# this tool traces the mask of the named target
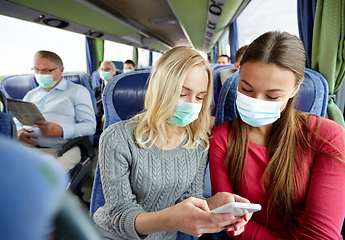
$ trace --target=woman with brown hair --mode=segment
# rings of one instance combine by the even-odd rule
[[[340,233],[345,214],[345,166],[344,162],[345,146],[345,131],[339,124],[324,118],[298,111],[293,109],[295,96],[304,79],[305,53],[302,42],[297,37],[285,32],[268,32],[257,38],[247,49],[242,57],[236,101],[238,118],[233,121],[224,122],[213,130],[210,146],[210,167],[212,188],[214,193],[225,191],[241,195],[254,203],[262,204],[262,210],[253,214],[242,234],[232,238],[240,239],[342,239]]]

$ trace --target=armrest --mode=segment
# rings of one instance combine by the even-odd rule
[[[78,137],[70,140],[62,146],[59,148],[58,155],[59,157],[72,148],[76,146],[77,146],[84,150],[87,156],[91,158],[93,158],[95,155],[92,144],[89,138],[90,137],[84,136],[82,137]]]
[[[3,104],[3,112],[7,114],[9,113],[8,107],[7,100],[3,92],[0,90],[0,100]]]
[[[55,220],[55,224],[57,232],[59,236],[64,237],[63,239],[69,239],[92,240],[103,240],[85,213],[80,207],[76,200],[69,192],[65,192],[64,196],[63,196],[61,201],[60,206],[57,211],[57,214]]]

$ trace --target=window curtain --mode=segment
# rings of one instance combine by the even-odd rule
[[[306,66],[307,68],[311,68],[311,51],[312,49],[313,31],[315,14],[316,10],[316,6],[317,0],[307,0],[309,1],[302,0],[298,0],[297,3],[298,26],[300,38],[303,42],[306,53]]]
[[[151,50],[149,53],[149,66],[153,66],[152,65],[153,54]]]
[[[337,90],[343,81],[345,76],[345,21],[344,23],[345,15],[345,0],[317,0],[316,10],[313,33],[313,42],[311,60],[311,68],[321,73],[327,80],[329,84],[329,94],[333,95]],[[327,117],[341,124],[344,128],[345,126],[344,119],[341,111],[335,103],[333,98],[330,97],[327,108]]]
[[[213,63],[217,63],[218,57],[218,48],[217,44],[219,43],[216,43],[213,48]]]
[[[237,24],[237,20],[236,20],[230,24],[229,29],[229,35],[230,53],[231,63],[235,63],[235,57],[236,53],[239,48],[238,43],[238,37]]]
[[[96,38],[86,37],[86,48],[87,60],[87,64],[88,74],[91,75],[92,75],[93,72],[98,69],[100,62],[103,61],[104,53],[104,40],[102,39]]]
[[[207,55],[209,63],[213,63],[213,48]]]

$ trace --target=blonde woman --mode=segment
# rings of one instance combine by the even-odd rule
[[[207,134],[210,116],[210,106],[213,100],[211,72],[208,63],[194,50],[183,47],[178,47],[167,52],[160,59],[151,74],[146,95],[144,111],[132,119],[114,124],[105,130],[100,141],[100,149],[99,162],[103,188],[106,204],[96,211],[93,217],[103,236],[109,239],[176,239],[177,231],[197,236],[206,233],[218,232],[222,230],[236,230],[234,234],[240,234],[250,215],[236,218],[231,214],[214,214],[211,210],[228,202],[237,201],[249,202],[245,199],[229,193],[220,193],[206,200],[202,199],[204,175],[208,159],[209,138]]]
[[[285,32],[268,32],[257,38],[247,49],[242,57],[236,101],[238,117],[235,121],[224,122],[213,130],[212,134],[210,152],[210,168],[212,188],[214,192],[229,192],[239,194],[253,202],[261,204],[262,210],[254,214],[242,234],[233,239],[342,239],[340,233],[345,214],[344,198],[345,194],[345,131],[339,124],[324,118],[294,110],[294,100],[299,88],[303,84],[305,63],[305,55],[303,44],[298,37]]]

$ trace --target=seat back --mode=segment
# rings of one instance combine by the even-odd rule
[[[320,116],[325,117],[328,99],[328,84],[325,78],[319,73],[313,70],[309,69],[305,69],[305,78],[296,96],[295,105],[295,109],[302,111],[307,112]],[[227,120],[233,120],[237,118],[236,109],[236,97],[238,82],[239,74],[240,73],[236,72],[227,79],[221,89],[218,101],[215,123],[215,127],[216,126]]]
[[[7,100],[5,96],[1,90],[0,91],[0,101],[2,104],[2,109],[0,109],[0,134],[5,137],[11,139],[17,139],[17,135],[16,126],[12,118],[9,113],[8,107]]]
[[[121,61],[112,61],[115,65],[116,69],[122,72],[123,70],[124,63]]]
[[[0,239],[14,240],[18,239],[37,240],[50,239],[54,223],[57,232],[67,239],[71,239],[100,240],[101,238],[85,215],[74,197],[71,197],[65,189],[68,180],[64,171],[57,163],[46,158],[32,149],[25,148],[19,144],[13,141],[9,141],[0,137],[1,166],[0,171],[0,188],[3,192],[3,196],[0,200],[0,235]]]
[[[222,87],[221,74],[222,71],[226,69],[234,69],[233,63],[229,65],[217,65],[213,66],[213,72],[212,76],[213,78],[214,102],[214,107],[211,113],[212,116],[215,116],[219,97],[220,91]]]
[[[83,72],[67,72],[63,74],[63,77],[69,81],[74,82],[72,83],[80,84],[87,88],[90,94],[94,109],[95,109],[96,105],[95,96],[93,91],[93,87],[92,85],[90,76],[87,73]]]
[[[5,78],[1,81],[0,90],[4,93],[5,97],[18,100],[22,100],[28,91],[29,91],[39,86],[36,80],[34,75],[30,74],[25,74],[21,75],[17,75],[11,76]],[[95,103],[95,99],[91,82],[90,78],[88,74],[83,72],[67,72],[63,74],[63,77],[72,82],[83,85],[85,87],[89,90],[93,103]]]
[[[19,239],[38,240],[49,239],[43,234],[47,234],[50,226],[53,222],[55,213],[61,199],[67,183],[67,177],[62,169],[56,163],[45,158],[35,151],[31,149],[25,148],[18,143],[1,138],[0,139],[1,164],[0,171],[0,188],[3,195],[0,199],[0,230],[0,239]]]
[[[151,70],[144,70],[142,71],[137,71],[121,74],[111,79],[106,86],[103,93],[103,102],[105,114],[105,119],[104,128],[106,128],[112,124],[122,120],[128,119],[143,110],[145,96],[147,88],[147,81]],[[99,167],[97,163],[91,198],[90,209],[90,214],[91,220],[95,211],[105,203],[103,192]]]
[[[31,90],[37,87],[39,85],[38,84],[33,74],[24,74],[22,75],[17,75],[11,76],[4,78],[1,82],[1,87],[0,85],[1,90],[7,98],[10,98],[18,100],[22,100],[26,93]]]

